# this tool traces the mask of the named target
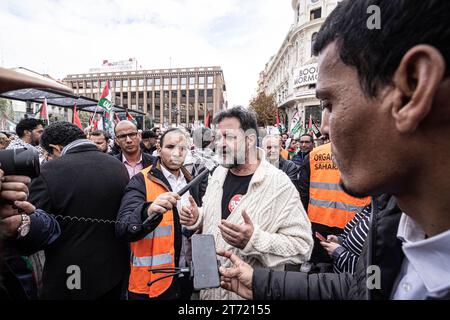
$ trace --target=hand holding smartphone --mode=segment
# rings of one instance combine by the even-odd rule
[[[316,230],[315,234],[316,238],[317,238],[321,241],[329,242],[325,237],[318,232]]]

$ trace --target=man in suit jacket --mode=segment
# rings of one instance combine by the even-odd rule
[[[126,120],[122,120],[115,126],[115,143],[120,146],[121,152],[113,156],[122,162],[128,171],[130,179],[139,172],[152,164],[157,159],[149,154],[142,152],[140,145],[142,139],[141,135],[138,131],[137,126],[130,121]]]
[[[127,172],[123,165],[110,156],[99,151],[95,144],[86,139],[82,130],[69,122],[56,122],[46,128],[41,138],[41,146],[55,159],[42,165],[40,176],[31,182],[29,201],[39,208],[57,215],[61,228],[61,236],[45,250],[46,261],[43,273],[42,299],[119,299],[124,277],[128,272],[128,251],[126,243],[121,242],[115,237],[114,224],[97,222],[97,220],[115,220],[125,188],[129,180]]]

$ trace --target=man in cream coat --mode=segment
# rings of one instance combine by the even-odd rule
[[[216,126],[216,150],[222,164],[215,171],[209,182],[203,201],[203,208],[198,208],[192,198],[190,206],[183,207],[180,213],[180,222],[191,230],[200,230],[204,234],[212,234],[215,238],[216,249],[230,250],[253,267],[267,267],[277,270],[283,270],[285,264],[299,264],[309,260],[313,245],[311,226],[296,189],[287,175],[267,162],[263,150],[257,147],[257,125],[255,113],[241,107],[237,107],[220,112],[214,119]],[[204,290],[200,294],[201,299],[214,299],[219,300],[240,299],[233,293],[220,288],[216,289]],[[231,263],[226,259],[219,257],[223,266],[229,267]]]

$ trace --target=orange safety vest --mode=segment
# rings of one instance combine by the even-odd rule
[[[280,152],[281,157],[285,159],[286,160],[290,160],[288,159],[289,157],[289,152],[285,149],[282,148]]]
[[[316,223],[331,227],[344,228],[347,223],[354,218],[355,214],[363,209],[371,200],[370,196],[362,199],[353,197],[344,192],[339,183],[341,174],[332,161],[331,144],[329,143],[313,149],[310,153],[310,198],[308,206],[308,214],[310,221]]]
[[[158,281],[150,286],[147,284],[165,274],[156,274],[149,271],[150,268],[163,268],[167,267],[174,268],[175,264],[174,231],[174,224],[173,211],[171,210],[164,214],[161,222],[155,230],[150,233],[144,238],[130,244],[131,250],[131,269],[129,281],[129,291],[138,294],[147,294],[151,298],[157,297],[164,293],[171,285],[173,277],[169,277]],[[144,176],[146,191],[146,198],[148,202],[152,202],[162,193],[169,192],[166,188],[160,184],[148,178],[148,175],[152,167],[151,166],[141,171]]]

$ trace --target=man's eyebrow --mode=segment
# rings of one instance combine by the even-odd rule
[[[319,99],[323,99],[329,94],[329,90],[325,88],[320,88],[316,89],[316,98]]]

